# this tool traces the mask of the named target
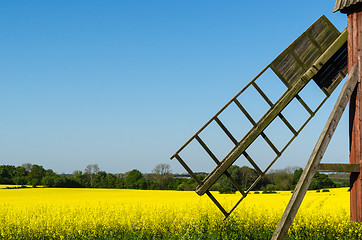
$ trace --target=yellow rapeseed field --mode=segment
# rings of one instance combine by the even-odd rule
[[[275,194],[258,194],[250,193],[228,220],[222,221],[223,216],[207,196],[199,197],[195,192],[105,189],[69,189],[47,188],[24,188],[22,189],[0,189],[0,239],[7,239],[269,239],[283,211],[291,196],[291,192],[279,192]],[[318,193],[314,191],[309,191],[295,220],[288,235],[288,239],[362,239],[362,224],[349,222],[349,194],[347,187]],[[213,193],[220,202],[229,208],[240,198],[238,194],[223,194]]]

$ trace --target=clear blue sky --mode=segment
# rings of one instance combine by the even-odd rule
[[[27,162],[42,165],[59,173],[70,173],[76,170],[83,170],[89,164],[97,163],[102,170],[115,173],[137,169],[149,173],[158,163],[169,163],[174,173],[186,172],[177,162],[168,160],[170,156],[236,93],[309,26],[324,13],[341,32],[346,26],[346,15],[332,12],[335,1],[188,1],[88,1],[2,1],[0,7],[1,45],[0,70],[0,164],[20,165]],[[304,166],[329,114],[338,93],[335,94],[312,121],[275,166],[281,168],[288,166]],[[348,162],[348,123],[345,115],[326,156],[328,162]],[[211,164],[200,170],[210,171],[214,168]]]

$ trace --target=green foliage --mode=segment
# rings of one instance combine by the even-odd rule
[[[16,166],[8,165],[4,165],[0,166],[0,184],[10,184],[12,183],[11,179],[16,168],[14,167]]]
[[[234,188],[230,188],[226,187],[219,190],[220,195],[221,194],[235,194],[236,190]]]
[[[315,190],[325,188],[335,188],[336,186],[336,184],[327,176],[329,175],[319,173],[317,172],[314,177],[310,185],[309,190]]]
[[[135,169],[124,174],[117,174],[117,175],[100,170],[97,164],[88,165],[84,172],[80,171],[75,171],[72,175],[58,174],[50,169],[45,169],[41,166],[34,164],[27,163],[17,167],[10,165],[0,165],[0,184],[30,185],[35,186],[42,185],[48,187],[79,187],[133,189],[195,191],[197,183],[187,175],[173,176],[168,164],[161,164],[157,165],[152,174],[142,174],[139,170]],[[268,193],[279,190],[293,190],[303,171],[301,168],[294,171],[290,169],[278,170],[272,171],[262,177],[253,190],[264,191],[263,193]],[[231,166],[227,171],[243,190],[247,190],[259,175],[253,168],[245,167]],[[209,189],[212,191],[218,191],[225,194],[234,193],[238,191],[228,178],[224,175]],[[325,174],[317,173],[311,183],[310,189],[315,189],[332,188],[338,186]],[[197,173],[197,176],[201,182],[207,174],[205,173]]]
[[[269,190],[265,190],[261,193],[264,194],[275,194],[278,192],[270,190]]]
[[[295,186],[298,182],[303,171],[303,170],[302,168],[298,168],[300,169],[295,170],[293,176],[292,185]]]
[[[236,183],[241,186],[242,189],[248,189],[250,186],[256,179],[258,177],[258,173],[253,169],[249,167],[244,166],[240,168],[240,167],[233,165],[228,170],[229,173]],[[220,193],[233,193],[237,190],[230,180],[224,174],[217,182],[218,189]]]
[[[41,185],[42,178],[45,177],[46,171],[42,166],[37,165],[33,164],[31,170],[28,175],[28,180],[30,184],[30,185],[34,186]]]

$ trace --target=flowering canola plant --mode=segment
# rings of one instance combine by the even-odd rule
[[[273,232],[291,196],[291,192],[279,192],[275,194],[255,194],[251,192],[226,221],[222,221],[223,216],[207,196],[199,197],[195,192],[105,189],[78,189],[38,188],[0,189],[0,239],[270,239]],[[317,193],[313,191],[308,192],[286,239],[362,239],[362,224],[349,222],[349,193],[345,187],[340,189],[331,189],[330,192]],[[215,191],[213,195],[229,210],[241,196],[237,194],[219,194]]]

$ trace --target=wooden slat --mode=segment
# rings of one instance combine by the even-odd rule
[[[263,175],[263,173],[256,163],[254,161],[250,156],[250,154],[249,156],[245,150],[243,153],[244,156],[255,169],[260,175]]]
[[[281,154],[280,152],[275,146],[272,142],[266,135],[264,132],[260,132],[262,133],[260,134],[272,149],[276,154],[278,156],[282,155]]]
[[[314,175],[330,141],[352,93],[357,83],[357,76],[359,68],[355,65],[352,70],[345,83],[334,107],[320,136],[308,162],[300,178],[291,198],[283,215],[272,237],[273,240],[280,239],[284,239],[293,220],[300,206]]]
[[[283,113],[279,113],[278,115],[279,117],[290,130],[293,134],[293,135],[297,135],[297,132],[287,120],[282,114]]]
[[[297,93],[296,98],[307,111],[310,115],[314,115],[315,114],[309,107],[301,97],[300,97]]]
[[[234,99],[234,101],[235,103],[244,114],[252,124],[254,127],[256,124],[256,123],[251,116],[241,104],[237,99]]]
[[[273,103],[272,102],[260,88],[254,81],[252,84],[253,86],[264,99],[271,107],[273,107]]]
[[[233,136],[230,132],[220,120],[218,117],[214,117],[214,118],[216,122],[225,133],[236,146],[238,143],[238,142]]]
[[[358,172],[359,174],[360,170],[360,164],[319,164],[317,172],[321,172]]]

